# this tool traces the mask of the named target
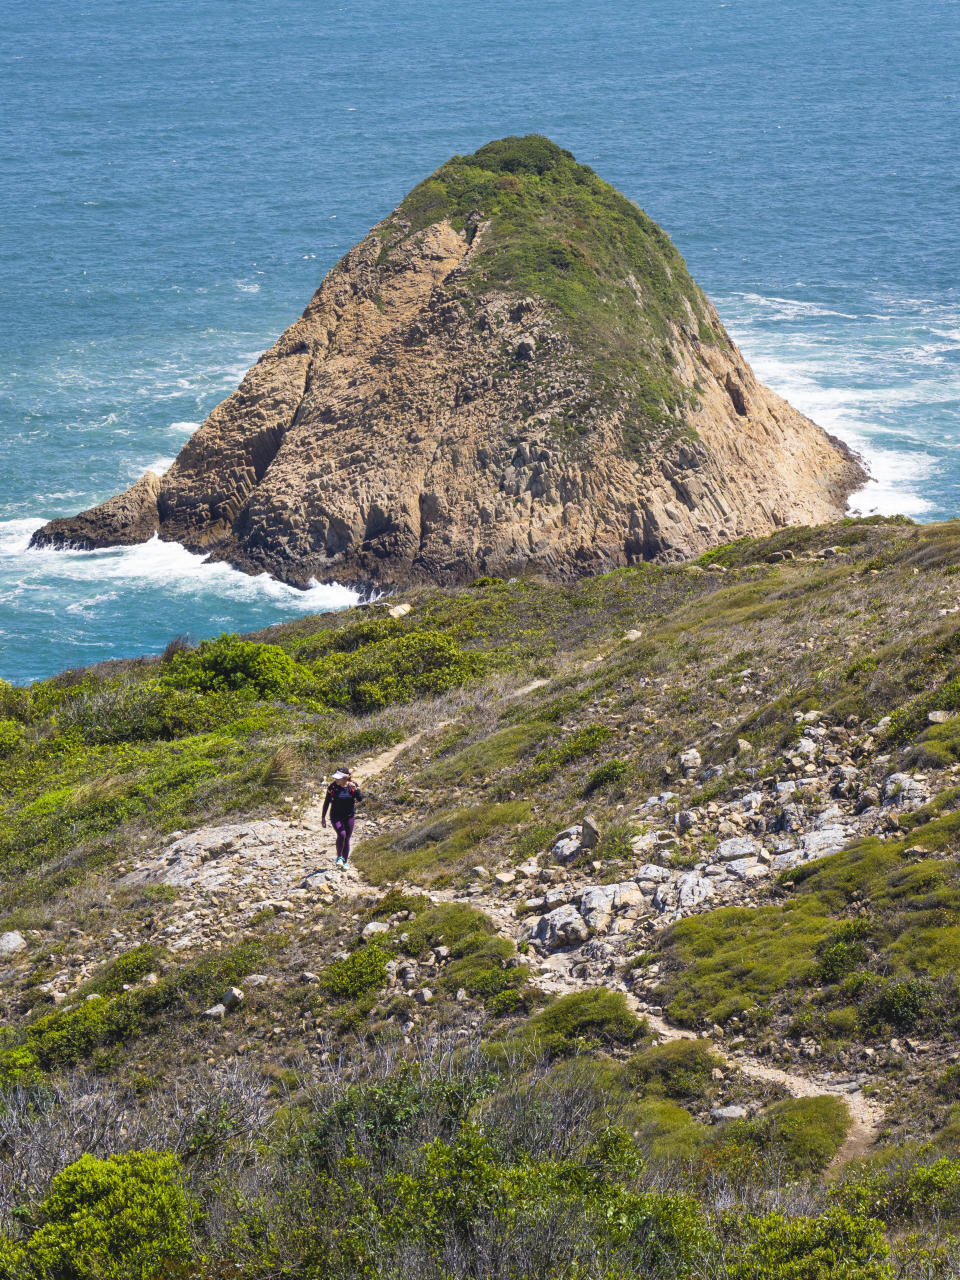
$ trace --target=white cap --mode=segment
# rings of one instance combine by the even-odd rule
[[[333,780],[345,779],[350,777],[350,774],[341,770],[336,770],[332,776]]]

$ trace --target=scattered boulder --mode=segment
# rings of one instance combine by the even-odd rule
[[[390,927],[387,923],[379,921],[372,921],[365,925],[361,932],[361,937],[366,940],[376,936],[390,932]]]
[[[729,1105],[713,1108],[710,1113],[711,1120],[715,1123],[745,1119],[749,1115],[746,1107],[739,1105]]]
[[[908,774],[896,771],[885,778],[883,784],[883,805],[902,810],[912,810],[918,808],[929,798],[927,790],[922,784]]]
[[[237,1008],[244,1001],[244,993],[242,989],[234,986],[230,986],[222,998],[221,1003],[226,1011],[231,1011]]]
[[[587,815],[583,819],[580,838],[581,847],[585,849],[592,849],[596,847],[600,838],[600,831],[596,822],[591,816]]]
[[[696,748],[689,748],[680,754],[679,759],[680,768],[684,776],[689,778],[699,770],[702,764],[702,758],[699,752]]]
[[[8,956],[20,953],[27,948],[27,943],[21,932],[13,930],[0,934],[0,956]]]
[[[578,946],[587,941],[590,935],[590,929],[578,910],[569,903],[557,908],[540,918],[536,925],[533,936],[543,944],[549,951]]]

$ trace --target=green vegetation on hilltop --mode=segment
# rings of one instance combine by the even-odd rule
[[[678,429],[687,391],[673,372],[672,338],[677,325],[693,329],[701,341],[718,342],[722,336],[712,324],[705,299],[666,233],[645,213],[566,151],[542,136],[533,135],[493,141],[471,155],[453,157],[408,195],[384,229],[385,255],[397,240],[445,218],[472,237],[479,222],[489,223],[464,279],[473,292],[500,290],[522,297],[533,294],[549,302],[564,330],[593,358],[592,376],[601,379],[595,392],[614,394],[633,424],[625,433],[626,449],[642,454],[645,431],[666,425]]]

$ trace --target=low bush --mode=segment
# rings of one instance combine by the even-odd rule
[[[25,733],[23,725],[19,721],[12,719],[0,719],[0,759],[5,759],[13,755],[23,747],[25,740]]]
[[[441,694],[481,674],[484,664],[480,655],[463,651],[450,636],[435,630],[409,632],[363,645],[351,652],[331,654],[315,662],[314,696],[331,706],[348,708],[359,713],[367,713],[397,702],[407,702],[415,698]]]
[[[243,640],[234,635],[225,634],[216,639],[202,642],[196,649],[177,650],[165,665],[161,679],[168,686],[205,693],[232,691],[246,692],[258,698],[283,698],[311,681],[308,669],[299,666],[280,646]]]
[[[174,1155],[143,1151],[111,1156],[102,1160],[86,1154],[55,1176],[35,1215],[37,1226],[23,1242],[0,1243],[0,1280],[153,1280],[173,1280],[193,1274],[190,1264],[194,1252],[190,1227],[197,1206],[184,1189],[179,1162]]]
[[[755,1148],[759,1158],[768,1163],[775,1153],[780,1155],[792,1173],[808,1175],[820,1173],[842,1146],[851,1122],[849,1110],[843,1100],[830,1094],[817,1097],[790,1098],[769,1107],[759,1116],[753,1119],[736,1122],[727,1129],[723,1140]]]
[[[645,1024],[632,1013],[623,995],[602,986],[563,996],[528,1020],[522,1030],[522,1036],[529,1045],[555,1056],[565,1056],[588,1046],[621,1046],[633,1044],[645,1033]]]
[[[883,1224],[875,1219],[855,1216],[838,1207],[820,1216],[787,1218],[777,1212],[761,1217],[745,1216],[733,1225],[727,1280],[816,1280],[891,1280],[892,1274],[885,1263],[890,1250],[883,1236]]]
[[[629,770],[629,765],[621,759],[612,759],[594,769],[588,777],[583,789],[583,796],[588,797],[596,791],[611,787],[620,782],[625,778]]]
[[[333,961],[320,972],[320,984],[323,990],[340,1000],[354,1000],[369,992],[375,991],[383,987],[386,981],[386,965],[392,954],[377,944],[369,944],[360,948],[346,958]]]
[[[464,903],[440,903],[431,905],[429,899],[419,899],[425,909],[417,910],[414,918],[397,926],[398,932],[406,934],[406,941],[398,936],[395,942],[398,948],[415,957],[420,957],[434,947],[448,946],[454,954],[463,954],[463,947],[496,932],[493,922],[482,912]]]
[[[525,964],[507,968],[505,963],[515,955],[515,947],[511,939],[491,936],[475,935],[461,942],[456,949],[455,956],[444,969],[441,981],[443,987],[452,994],[462,987],[468,995],[489,1005],[506,990],[515,990],[525,985],[529,972]]]
[[[650,1047],[631,1058],[628,1067],[629,1076],[643,1092],[660,1093],[672,1099],[700,1099],[706,1091],[713,1069],[722,1066],[722,1060],[713,1053],[705,1042],[700,1040],[679,1039]]]
[[[759,1001],[785,989],[809,984],[817,962],[817,951],[836,926],[820,902],[811,896],[786,903],[756,908],[727,907],[681,921],[668,932],[661,947],[672,968],[660,988],[671,1018],[688,1027],[702,1018],[719,1024]]]

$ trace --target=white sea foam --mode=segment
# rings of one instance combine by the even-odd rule
[[[943,455],[957,447],[947,438],[931,439],[922,410],[930,406],[944,406],[960,395],[960,370],[955,376],[943,359],[949,345],[930,341],[929,317],[901,314],[852,317],[819,305],[739,293],[730,299],[728,326],[760,379],[862,456],[871,479],[851,500],[851,510],[864,514],[901,514],[928,519],[943,506],[929,496],[929,481],[941,479]]]
[[[0,554],[22,555],[24,575],[39,587],[41,578],[48,586],[58,580],[70,584],[75,593],[81,583],[102,587],[109,583],[132,589],[156,587],[175,598],[209,598],[211,603],[265,604],[290,612],[314,612],[346,607],[358,603],[359,593],[336,582],[316,583],[304,590],[287,585],[265,574],[247,575],[222,562],[212,562],[177,543],[161,541],[157,536],[142,544],[91,551],[40,549],[26,551],[30,535],[43,521],[23,520],[0,523]],[[73,602],[84,607],[92,597]]]
[[[26,551],[32,534],[46,522],[42,519],[36,518],[9,519],[0,523],[0,557],[10,557],[18,555]]]
[[[179,421],[170,423],[167,430],[173,433],[187,435],[191,435],[202,424],[198,421]]]

